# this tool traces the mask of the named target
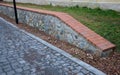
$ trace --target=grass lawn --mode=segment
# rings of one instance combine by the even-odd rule
[[[25,4],[17,3],[18,6],[22,6],[27,7],[41,9],[55,11],[63,12],[67,13],[72,16],[79,21],[94,31],[110,41],[115,44],[116,44],[117,48],[116,47],[116,51],[120,52],[120,12],[116,12],[111,10],[101,10],[97,8],[98,9],[83,8],[75,6],[77,7],[64,7],[56,6],[54,7],[50,5],[45,5],[45,6],[30,4]]]

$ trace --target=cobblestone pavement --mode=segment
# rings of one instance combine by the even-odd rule
[[[82,61],[77,59],[73,57],[67,53],[59,49],[36,37],[31,34],[19,29],[6,21],[4,19],[0,18],[0,75],[105,75],[104,73],[83,62]]]

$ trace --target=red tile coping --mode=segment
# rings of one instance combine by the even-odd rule
[[[30,11],[38,13],[50,15],[54,16],[58,18],[68,25],[74,30],[85,38],[91,43],[95,45],[95,46],[103,51],[104,51],[115,48],[115,45],[110,42],[99,35],[95,33],[95,32],[91,30],[87,27],[81,23],[76,20],[72,17],[66,13],[58,12],[51,11],[45,10],[35,9],[23,7],[17,6],[17,8],[24,10]],[[11,5],[0,3],[0,5],[4,6],[13,7]]]

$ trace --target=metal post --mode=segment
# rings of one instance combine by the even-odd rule
[[[18,25],[18,21],[17,12],[16,5],[16,1],[14,0],[13,0],[14,10],[16,22]]]

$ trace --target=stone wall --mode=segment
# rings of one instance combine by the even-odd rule
[[[110,54],[108,53],[112,51],[112,49],[111,48],[115,47],[114,46],[113,44],[110,49],[109,51],[103,52],[103,50],[102,50],[98,47],[97,47],[89,41],[84,37],[74,30],[72,29],[74,28],[72,28],[60,19],[57,17],[53,15],[50,15],[50,13],[55,13],[60,15],[59,12],[44,11],[40,10],[42,11],[37,10],[33,11],[35,10],[28,8],[28,9],[21,7],[19,7],[18,10],[18,14],[19,22],[26,24],[27,24],[33,27],[38,28],[38,29],[43,31],[50,35],[51,35],[57,38],[57,39],[65,41],[82,49],[87,51],[88,52],[95,54],[99,56],[104,56]],[[14,13],[14,11],[12,7],[10,6],[6,6],[0,5],[0,13],[4,14],[14,19],[15,18]],[[64,16],[67,16],[63,14],[65,13],[63,13],[61,14]],[[42,13],[45,12],[49,14]],[[69,15],[68,18],[69,20]],[[108,43],[110,44],[109,41]],[[90,30],[89,32],[91,32]],[[75,25],[74,26],[75,28]],[[106,40],[105,41],[106,43]]]
[[[58,6],[56,5],[63,6],[76,6],[77,5],[81,7],[96,8],[107,9],[111,9],[117,11],[119,11],[120,13],[120,0],[15,0],[18,2],[25,3],[29,3],[41,5],[50,5],[50,4],[54,6]],[[3,1],[7,1],[10,2],[14,0],[5,0]]]

